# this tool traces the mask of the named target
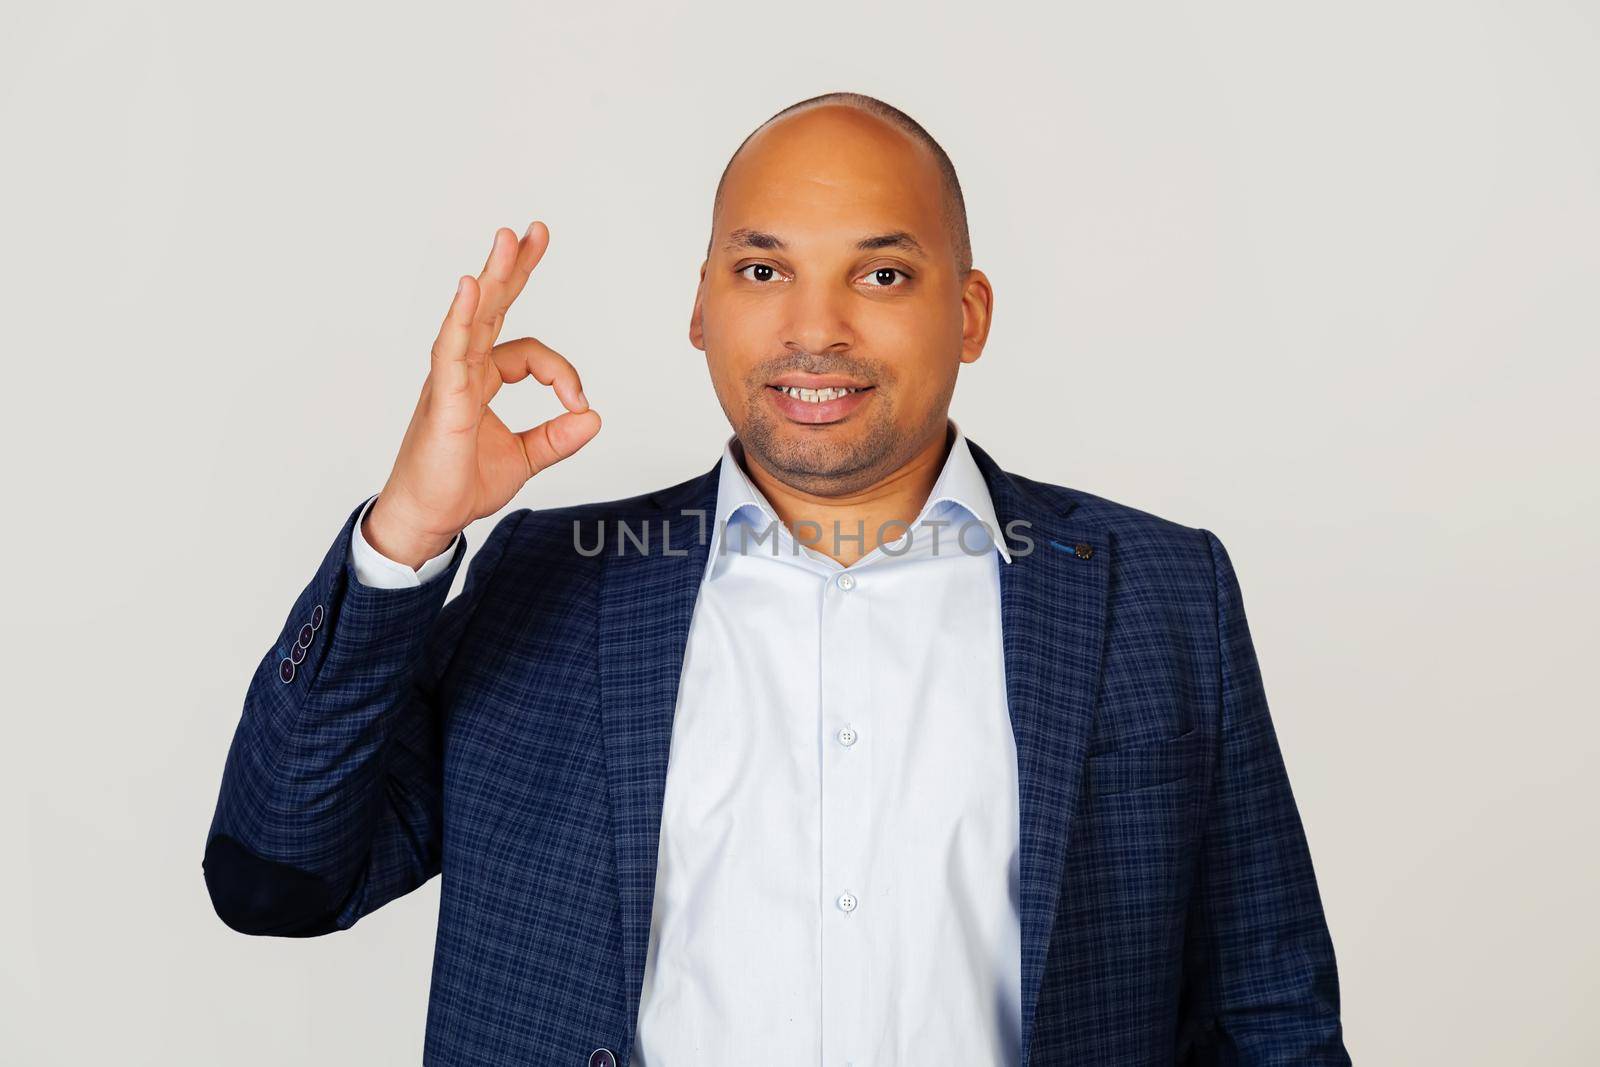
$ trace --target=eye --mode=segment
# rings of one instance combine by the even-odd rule
[[[898,275],[902,282],[909,282],[910,275],[896,267],[879,267],[869,275],[875,282],[868,287],[881,288],[906,287],[903,285],[886,284],[883,275]]]
[[[767,263],[752,263],[735,270],[736,275],[744,277],[748,280],[764,283],[771,281],[776,269]],[[752,269],[767,272],[763,277],[751,277],[744,273]]]

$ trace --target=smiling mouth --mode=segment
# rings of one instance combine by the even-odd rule
[[[864,392],[873,388],[873,386],[850,387],[832,387],[815,389],[769,385],[769,388],[799,401],[820,404],[839,399],[854,393]]]

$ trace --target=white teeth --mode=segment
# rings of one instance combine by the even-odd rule
[[[860,390],[853,388],[837,387],[821,389],[810,389],[795,387],[779,387],[786,395],[810,403],[818,403],[833,400]]]

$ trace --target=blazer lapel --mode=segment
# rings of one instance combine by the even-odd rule
[[[1107,533],[1068,520],[1073,501],[1058,502],[1012,478],[969,438],[967,443],[989,487],[1003,536],[1012,550],[1012,562],[1000,562],[1002,631],[1008,705],[1018,754],[1020,840],[1022,1064],[1027,1067],[1036,1011],[1062,880],[1064,864],[1092,724],[1105,640],[1107,578],[1111,549]],[[1015,537],[1005,532],[1017,521]]]
[[[620,899],[629,1043],[638,1014],[650,927],[669,746],[680,674],[693,610],[709,548],[720,465],[700,477],[652,495],[644,507],[631,515],[619,516],[639,539],[650,536],[643,551],[608,524],[601,562],[598,645],[602,723]]]

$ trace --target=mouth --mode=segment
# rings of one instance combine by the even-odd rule
[[[840,421],[867,400],[874,388],[870,385],[847,384],[799,385],[791,383],[768,384],[767,392],[780,412],[792,421],[808,425],[826,424]]]

